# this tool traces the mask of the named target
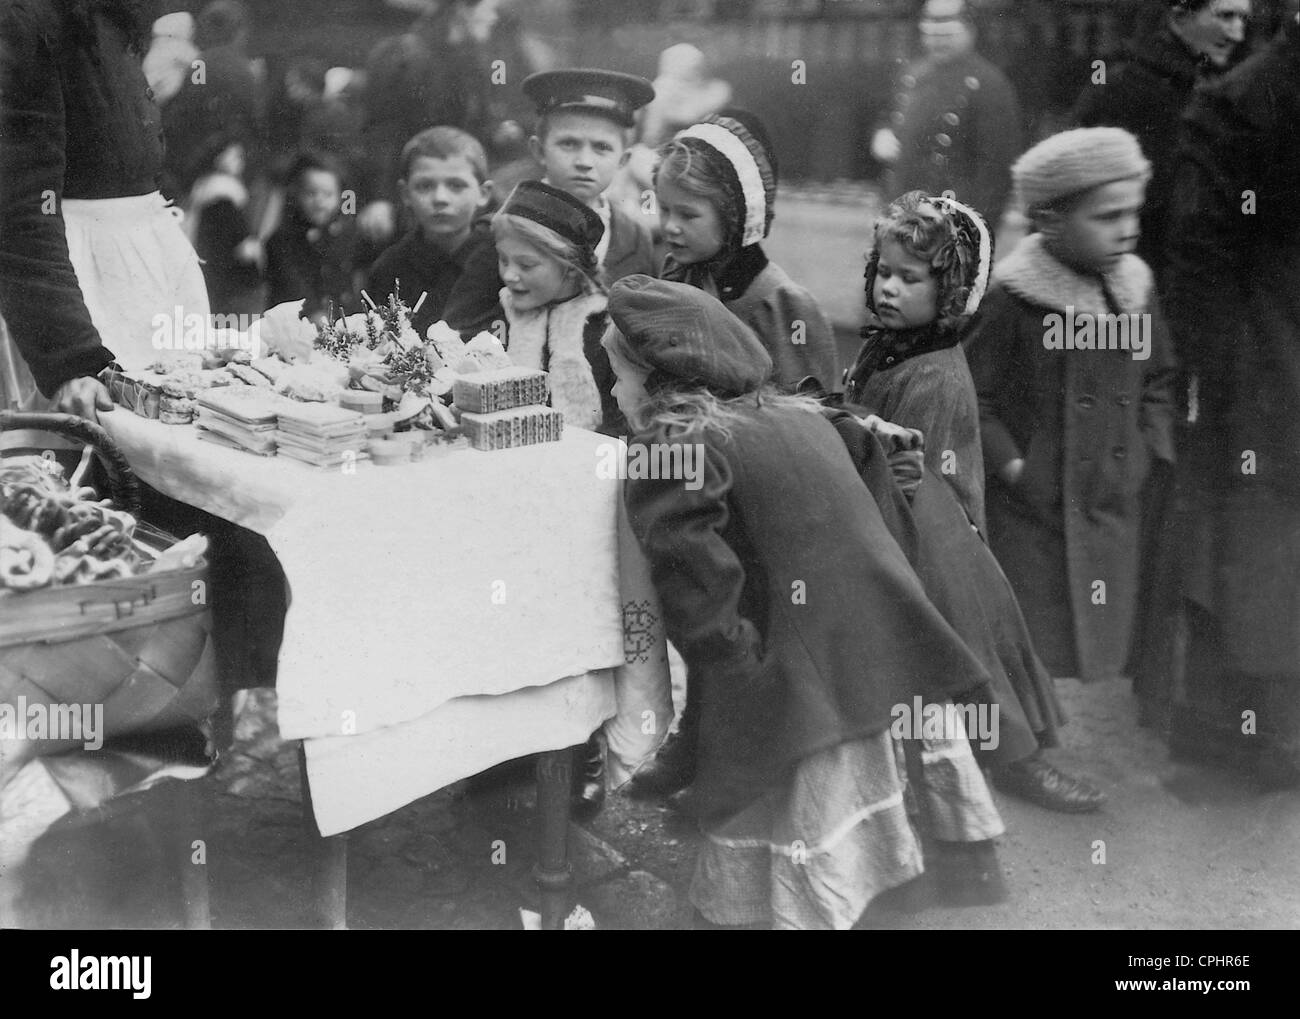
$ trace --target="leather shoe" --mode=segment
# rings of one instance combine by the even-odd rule
[[[992,771],[994,785],[1002,792],[1031,802],[1050,810],[1067,813],[1087,813],[1097,811],[1106,801],[1106,795],[1087,780],[1069,775],[1056,768],[1039,753]]]
[[[579,751],[577,765],[574,770],[571,803],[571,813],[576,820],[587,820],[595,816],[603,807],[606,795],[605,769],[606,742],[603,732],[597,731]]]

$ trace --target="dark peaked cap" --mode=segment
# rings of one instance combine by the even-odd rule
[[[567,111],[595,113],[612,119],[626,127],[634,125],[634,113],[654,98],[654,88],[650,82],[638,76],[597,69],[566,69],[532,74],[523,81],[522,90],[535,105],[539,115]]]
[[[604,225],[597,213],[575,197],[562,190],[539,181],[526,181],[518,183],[498,212],[528,219],[552,230],[577,247],[592,251],[599,242],[604,232]]]

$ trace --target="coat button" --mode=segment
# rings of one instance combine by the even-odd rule
[[[1127,449],[1123,446],[1115,446],[1112,451],[1112,455],[1115,459],[1124,460],[1127,456]]]
[[[902,76],[901,82],[906,89],[911,89],[915,87],[917,80],[915,76],[910,74]]]
[[[944,133],[940,133],[935,136],[935,140],[940,146],[947,147],[951,146],[952,140],[948,134]]]
[[[1130,405],[1132,399],[1126,394],[1120,394],[1116,399],[1117,404],[1122,407],[1126,407]]]
[[[900,126],[904,123],[905,119],[904,113],[900,111],[896,111],[891,114],[891,122],[896,126]]]
[[[1086,394],[1081,396],[1076,400],[1077,404],[1081,409],[1088,410],[1094,406],[1095,402],[1095,398],[1091,395]]]
[[[954,112],[949,112],[943,115],[944,122],[950,126],[957,126],[960,122],[960,117]]]
[[[968,76],[964,79],[964,83],[967,89],[971,91],[977,91],[980,87],[980,82],[978,78],[974,76]]]

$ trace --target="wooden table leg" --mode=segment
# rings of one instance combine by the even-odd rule
[[[347,835],[322,837],[315,822],[308,779],[304,747],[300,742],[298,750],[303,818],[308,838],[312,875],[311,883],[313,907],[321,927],[332,930],[346,930],[347,882]]]
[[[569,898],[572,881],[572,871],[567,852],[567,841],[570,813],[571,784],[574,752],[570,749],[539,754],[537,768],[538,860],[533,872],[541,893],[541,925],[543,930],[562,930],[569,910]]]
[[[179,878],[185,927],[190,930],[211,930],[210,896],[206,854],[207,848],[203,833],[203,811],[198,781],[174,780],[170,782],[171,832],[171,853]]]

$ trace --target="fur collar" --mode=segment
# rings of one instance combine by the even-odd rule
[[[1111,312],[1138,313],[1147,310],[1151,294],[1153,277],[1151,270],[1139,257],[1131,254],[1124,256],[1112,271],[1102,276],[1084,276],[1060,262],[1044,248],[1042,234],[1031,234],[1023,239],[1012,252],[994,267],[993,279],[1015,295],[1035,305],[1061,311],[1072,305],[1076,312],[1097,315]],[[1106,298],[1107,290],[1118,307],[1109,308]]]
[[[601,398],[584,347],[584,334],[589,318],[606,313],[607,297],[600,293],[588,293],[541,308],[521,311],[514,307],[513,296],[508,288],[502,288],[499,297],[509,325],[508,352],[514,365],[548,371],[551,394],[551,406],[563,412],[565,424],[594,431],[602,422]]]

